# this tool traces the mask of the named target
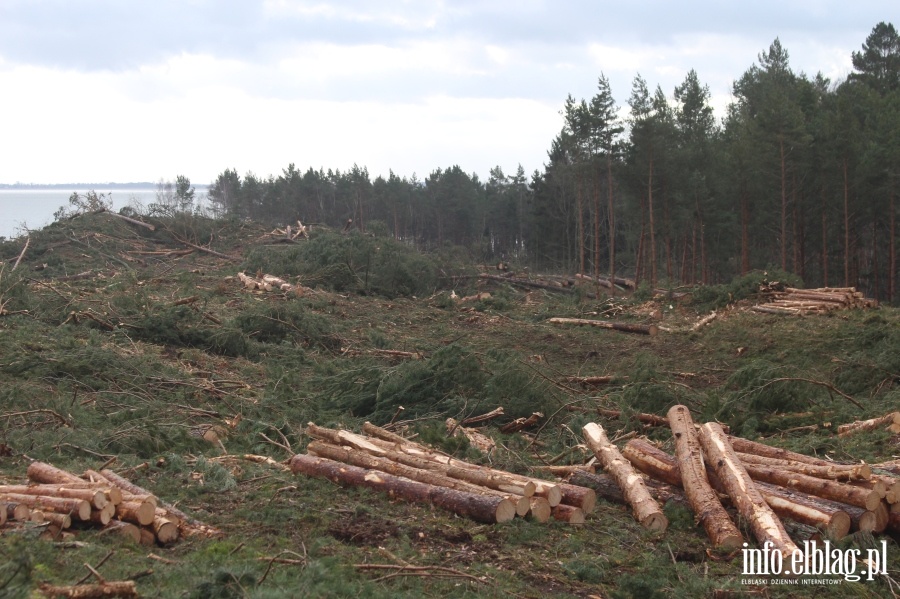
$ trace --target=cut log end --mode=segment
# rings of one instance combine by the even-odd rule
[[[498,503],[495,513],[495,518],[497,523],[507,522],[513,520],[516,515],[517,508],[515,503],[508,499],[504,499]]]
[[[552,509],[552,516],[555,520],[577,525],[585,523],[585,511],[577,507],[564,504],[561,504]]]
[[[641,525],[650,530],[656,532],[664,533],[669,524],[667,519],[662,512],[655,512],[648,515],[640,521]]]
[[[553,509],[545,498],[539,497],[532,497],[530,500],[530,507],[529,514],[537,521],[543,523],[549,521]]]

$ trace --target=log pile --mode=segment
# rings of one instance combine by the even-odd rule
[[[326,478],[342,485],[366,487],[406,501],[430,504],[479,522],[496,523],[527,516],[542,523],[552,519],[575,524],[583,523],[596,504],[596,493],[588,488],[536,478],[478,465],[454,458],[368,423],[363,426],[362,433],[326,428],[309,423],[306,433],[314,439],[307,447],[307,453],[295,455],[289,462],[293,473]]]
[[[751,307],[754,311],[774,314],[797,315],[821,314],[835,310],[842,310],[858,308],[862,309],[874,307],[878,304],[874,299],[865,298],[863,294],[852,287],[846,288],[833,288],[799,289],[786,287],[782,290],[775,290],[770,292],[771,301]]]
[[[889,529],[900,532],[900,477],[876,473],[868,464],[840,464],[784,450],[726,434],[718,423],[693,424],[686,406],[674,406],[667,415],[678,455],[672,455],[643,439],[630,439],[620,452],[602,434],[602,427],[593,423],[584,427],[585,438],[605,467],[607,474],[595,474],[585,469],[573,471],[567,478],[568,483],[593,488],[601,498],[631,506],[640,522],[656,511],[651,501],[675,501],[690,507],[716,547],[735,550],[744,543],[730,508],[736,511],[761,546],[768,541],[787,559],[798,548],[787,532],[782,519],[818,528],[833,539],[840,539],[852,531],[881,532]],[[621,467],[622,459],[633,471]]]
[[[28,484],[0,485],[0,524],[19,522],[42,523],[46,525],[45,534],[51,538],[58,538],[75,528],[99,528],[104,532],[119,534],[141,544],[169,545],[185,535],[221,536],[219,531],[196,520],[110,470],[94,471],[89,469],[81,477],[45,463],[35,461],[30,464],[27,471]]]
[[[312,290],[301,285],[295,285],[273,275],[265,274],[259,277],[251,277],[243,272],[239,272],[237,278],[247,290],[258,290],[270,292],[278,289],[288,293],[292,292],[298,295],[302,295]]]

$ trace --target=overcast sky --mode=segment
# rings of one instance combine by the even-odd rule
[[[652,90],[658,83],[669,96],[691,68],[710,89],[718,118],[723,116],[732,85],[777,36],[789,53],[792,70],[839,80],[851,72],[850,57],[880,20],[900,25],[896,1],[770,0],[697,2],[651,1],[456,1],[150,0],[0,0],[0,183],[27,182],[43,183],[155,181],[184,173],[196,184],[209,183],[226,168],[277,176],[287,166],[346,169],[357,163],[372,174],[426,177],[433,169],[457,165],[484,178],[495,164],[511,175],[520,163],[528,174],[543,166],[550,143],[563,125],[559,112],[567,95],[590,99],[601,71],[608,77],[619,106],[626,106],[634,76],[640,72]]]

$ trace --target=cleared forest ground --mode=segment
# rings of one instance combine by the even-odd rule
[[[32,459],[77,472],[106,465],[225,534],[220,538],[186,537],[167,547],[145,547],[88,528],[66,538],[40,539],[41,526],[7,526],[0,535],[0,596],[27,597],[42,583],[69,585],[89,576],[88,563],[107,580],[134,580],[144,597],[448,597],[521,596],[597,597],[890,596],[898,587],[887,578],[836,585],[766,586],[743,583],[741,554],[717,554],[688,509],[667,505],[670,528],[663,534],[646,533],[624,506],[601,500],[582,526],[521,520],[495,525],[478,524],[436,509],[387,499],[364,489],[346,488],[240,458],[244,454],[267,456],[280,463],[306,450],[306,423],[357,430],[363,422],[404,424],[400,431],[464,459],[545,478],[535,467],[584,463],[590,456],[579,431],[586,422],[601,422],[615,442],[644,435],[672,452],[671,431],[646,426],[626,416],[637,412],[664,415],[673,404],[687,405],[697,422],[719,420],[744,437],[839,461],[882,462],[897,458],[899,437],[881,429],[839,438],[837,425],[884,414],[900,406],[900,314],[893,308],[854,309],[800,318],[751,311],[762,272],[728,287],[682,290],[679,294],[617,293],[591,286],[555,291],[482,278],[463,255],[418,255],[388,239],[314,231],[309,239],[287,244],[251,224],[187,218],[153,221],[154,231],[99,213],[73,219],[34,233],[23,255],[23,239],[0,247],[0,483],[22,482]],[[505,415],[479,429],[497,444],[487,456],[447,433],[444,424],[499,408]],[[550,324],[552,317],[599,319],[660,327],[656,336]],[[843,539],[840,546],[866,548],[887,539],[890,576],[897,574],[900,552],[892,536],[857,533]],[[282,277],[297,289],[250,290],[237,275]],[[501,425],[536,412],[544,414],[537,427],[503,435]],[[788,529],[800,541],[814,531],[799,524]],[[715,307],[718,316],[697,330],[692,327]],[[618,410],[627,417],[609,420],[597,409]],[[586,377],[610,377],[600,384]]]

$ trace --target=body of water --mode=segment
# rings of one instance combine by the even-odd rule
[[[74,191],[83,194],[91,190],[105,195],[112,201],[113,210],[117,211],[126,206],[132,206],[141,211],[156,200],[157,188],[139,189],[105,189],[100,187],[86,188],[73,187],[72,189],[0,189],[0,237],[11,239],[28,234],[28,230],[37,230],[53,222],[53,215],[61,207],[69,208],[69,198]],[[195,195],[200,201],[206,196],[206,188],[195,188]]]

